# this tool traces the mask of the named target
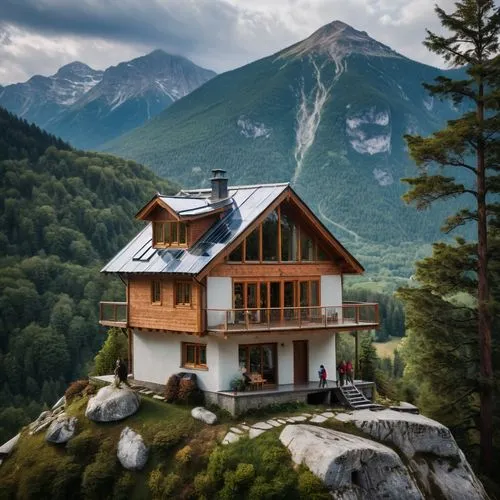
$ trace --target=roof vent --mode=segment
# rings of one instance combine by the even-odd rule
[[[211,179],[211,201],[213,202],[229,198],[228,197],[228,180],[225,176],[226,171],[222,169],[213,169],[212,172],[213,177]]]

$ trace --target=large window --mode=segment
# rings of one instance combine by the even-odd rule
[[[188,368],[198,368],[207,369],[207,363],[206,344],[182,343],[182,366]]]
[[[154,246],[187,246],[187,228],[185,223],[176,221],[171,221],[167,222],[153,222],[153,242]]]
[[[310,234],[308,230],[295,222],[294,211],[285,202],[267,216],[265,220],[248,235],[244,241],[229,254],[228,262],[305,262],[324,261],[329,259],[327,254],[319,245],[318,239]]]
[[[151,283],[151,302],[154,304],[161,304],[161,281],[159,280],[153,280]]]
[[[277,344],[273,343],[268,344],[261,344],[239,345],[239,362],[240,368],[245,368],[250,375],[255,374],[259,374],[264,379],[266,384],[277,384]]]
[[[176,282],[175,287],[175,305],[191,305],[191,283],[187,282]]]

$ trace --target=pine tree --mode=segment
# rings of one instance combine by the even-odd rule
[[[464,78],[455,80],[440,76],[434,83],[425,85],[432,95],[448,99],[468,110],[460,118],[449,121],[447,127],[426,138],[415,136],[406,136],[411,155],[419,168],[419,177],[404,180],[412,187],[405,197],[406,202],[415,202],[418,209],[424,209],[437,200],[447,200],[464,195],[468,197],[462,209],[448,217],[443,229],[446,233],[473,220],[477,225],[476,269],[477,277],[477,334],[479,339],[480,377],[480,443],[482,463],[486,470],[491,470],[493,458],[493,372],[491,339],[492,331],[492,317],[490,309],[490,287],[488,271],[488,219],[495,207],[490,198],[492,193],[498,192],[500,183],[498,156],[500,149],[500,116],[498,112],[500,99],[499,79],[500,75],[500,61],[498,40],[500,32],[500,10],[494,4],[494,0],[463,0],[455,4],[456,10],[450,14],[436,6],[436,12],[443,27],[449,31],[450,36],[443,36],[427,31],[427,37],[424,43],[429,50],[440,55],[452,66],[465,68]],[[437,166],[439,170],[433,174],[429,173]],[[446,175],[452,171],[454,176]]]

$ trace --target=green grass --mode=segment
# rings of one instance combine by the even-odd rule
[[[394,355],[394,351],[398,346],[402,339],[403,338],[397,337],[385,342],[374,342],[375,347],[379,358],[389,358],[393,359]]]

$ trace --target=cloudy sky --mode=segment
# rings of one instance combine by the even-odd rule
[[[426,27],[438,32],[440,28],[433,10],[434,0],[0,0],[0,85],[23,81],[35,74],[51,75],[63,64],[77,60],[99,69],[142,55],[156,48],[187,57],[199,65],[220,72],[234,68],[277,51],[308,36],[321,26],[335,20],[342,20],[409,57],[432,65],[441,65],[441,60],[426,51],[422,44]],[[437,0],[438,5],[450,11],[454,0]]]

